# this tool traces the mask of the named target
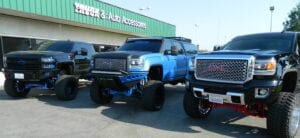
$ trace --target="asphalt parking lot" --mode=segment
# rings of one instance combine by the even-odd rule
[[[129,138],[139,137],[218,137],[222,138],[227,137],[267,137],[265,119],[256,118],[242,115],[229,109],[218,109],[213,111],[207,120],[195,120],[190,118],[185,114],[182,106],[182,102],[184,91],[184,86],[180,85],[174,86],[166,85],[166,92],[167,98],[163,110],[156,112],[151,112],[143,110],[140,100],[129,98],[116,97],[111,104],[99,107],[90,100],[88,83],[81,81],[81,87],[77,99],[70,101],[59,101],[51,91],[32,90],[27,99],[12,99],[5,94],[2,87],[0,87],[0,110],[1,114],[0,119],[0,137],[6,138],[11,137],[103,137],[131,137]]]

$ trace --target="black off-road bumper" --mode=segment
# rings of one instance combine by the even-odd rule
[[[147,78],[148,72],[131,72],[127,74],[123,73],[116,73],[114,74],[110,72],[106,73],[102,72],[92,71],[92,75],[96,82],[97,83],[102,87],[105,88],[109,88],[118,91],[124,91],[128,90],[133,87],[140,82],[145,80]]]
[[[54,69],[52,70],[14,70],[6,69],[4,70],[5,78],[8,79],[12,79],[24,81],[41,81],[52,77],[56,77],[59,72],[59,71]]]

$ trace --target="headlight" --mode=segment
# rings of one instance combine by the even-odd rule
[[[144,59],[139,58],[137,59],[130,59],[129,62],[130,67],[144,67]]]
[[[257,60],[255,64],[255,70],[254,75],[274,75],[276,71],[276,60],[273,58],[269,60]]]
[[[55,62],[55,59],[52,57],[43,57],[42,59],[41,57],[41,62],[46,63],[51,63]]]
[[[195,60],[196,59],[192,58],[190,60],[189,58],[188,67],[189,67],[189,71],[194,71],[195,69]]]

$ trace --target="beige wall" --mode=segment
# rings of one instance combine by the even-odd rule
[[[67,25],[37,20],[6,15],[0,13],[0,36],[9,36],[16,37],[35,38],[43,39],[60,40],[70,40],[83,41],[91,43],[111,45],[116,45],[118,46],[124,43],[124,42],[129,35],[120,34],[93,29],[84,28],[80,27]]]

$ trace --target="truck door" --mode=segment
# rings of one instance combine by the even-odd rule
[[[183,48],[183,44],[177,41],[173,41],[173,46],[176,46],[178,50],[178,55],[175,56],[176,60],[176,69],[175,67],[176,77],[177,79],[181,79],[181,78],[185,77],[187,71],[187,67],[188,61],[187,57]]]
[[[75,57],[75,73],[77,73],[88,72],[90,68],[90,58],[87,56],[91,54],[87,53],[89,52],[87,48],[89,45],[84,43],[76,42],[75,44],[74,42],[73,52],[76,52]]]
[[[184,50],[182,46],[179,42],[171,40],[165,40],[164,45],[164,55],[165,59],[163,63],[164,63],[164,79],[167,80],[173,80],[184,79],[182,78],[186,75],[187,65],[187,59]],[[178,50],[178,54],[174,55],[171,54],[171,47],[175,45]]]
[[[164,56],[163,64],[164,72],[163,70],[164,75],[162,76],[164,76],[163,80],[175,80],[176,76],[177,76],[176,73],[176,57],[175,55],[171,55],[171,47],[173,44],[174,43],[170,40],[164,40],[164,50],[163,48]]]

